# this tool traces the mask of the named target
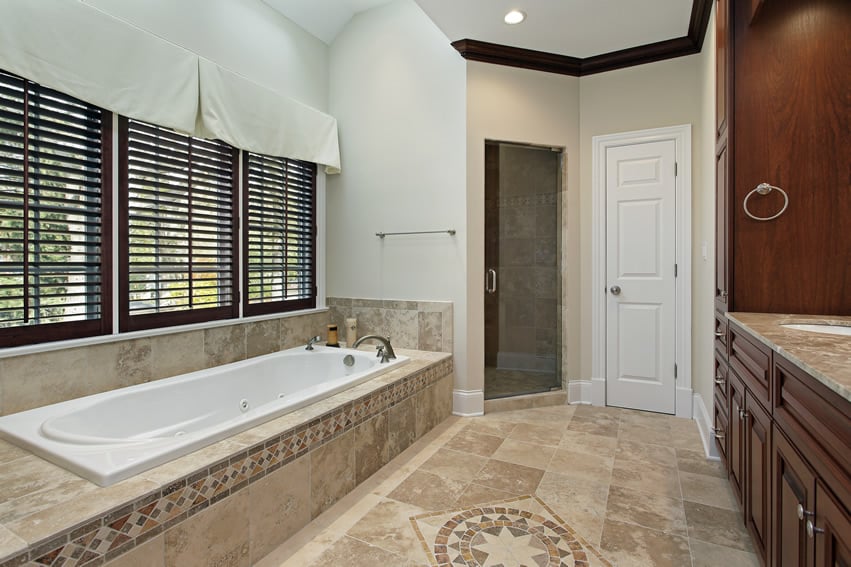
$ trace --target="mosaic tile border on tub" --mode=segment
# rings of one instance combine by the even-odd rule
[[[94,518],[80,526],[30,546],[25,551],[0,562],[0,567],[37,567],[50,566],[77,567],[96,567],[116,558],[258,480],[432,385],[454,371],[454,360],[447,358],[322,415],[308,423],[289,429],[237,454],[182,478],[99,518]]]

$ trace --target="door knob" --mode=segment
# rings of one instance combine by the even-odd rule
[[[620,286],[615,285],[610,288],[611,293],[616,296],[621,294],[621,290]]]

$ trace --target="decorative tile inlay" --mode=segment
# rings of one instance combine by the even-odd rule
[[[410,518],[433,567],[484,567],[517,566],[540,567],[611,567],[611,563],[580,537],[540,499],[533,495],[467,509],[424,514]]]
[[[74,567],[102,565],[199,512],[222,499],[234,494],[273,471],[350,430],[452,373],[454,365],[450,357],[333,410],[306,424],[285,431],[249,449],[175,482],[156,492],[142,497],[118,510],[99,518],[93,518],[82,527],[59,533],[49,541],[32,546],[25,552],[0,561],[0,567],[24,566],[29,567],[57,566]]]

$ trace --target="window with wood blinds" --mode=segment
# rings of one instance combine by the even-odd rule
[[[110,200],[111,186],[111,115],[101,109],[19,77],[0,71],[0,347],[4,347],[103,334],[111,332]]]
[[[121,185],[119,199],[119,258],[120,328],[124,331],[184,324],[238,317],[238,300],[235,287],[237,276],[237,210],[238,150],[222,142],[191,137],[167,129],[121,117],[119,133],[119,157]]]
[[[291,159],[271,157],[244,151],[243,174],[243,216],[245,220],[243,230],[244,259],[244,315],[256,315],[316,307],[316,164]]]

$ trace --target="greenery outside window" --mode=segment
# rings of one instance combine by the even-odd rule
[[[243,311],[245,315],[256,315],[312,308],[316,306],[316,164],[284,158],[271,157],[243,151],[243,207],[244,284],[245,296]]]
[[[19,77],[0,71],[0,347],[4,347],[111,333],[111,275],[109,239],[103,237],[111,233],[111,115],[101,109]]]
[[[121,332],[233,318],[238,317],[237,276],[237,222],[238,150],[224,143],[187,136],[168,129],[121,117],[119,125],[120,192],[119,197],[119,319]]]

